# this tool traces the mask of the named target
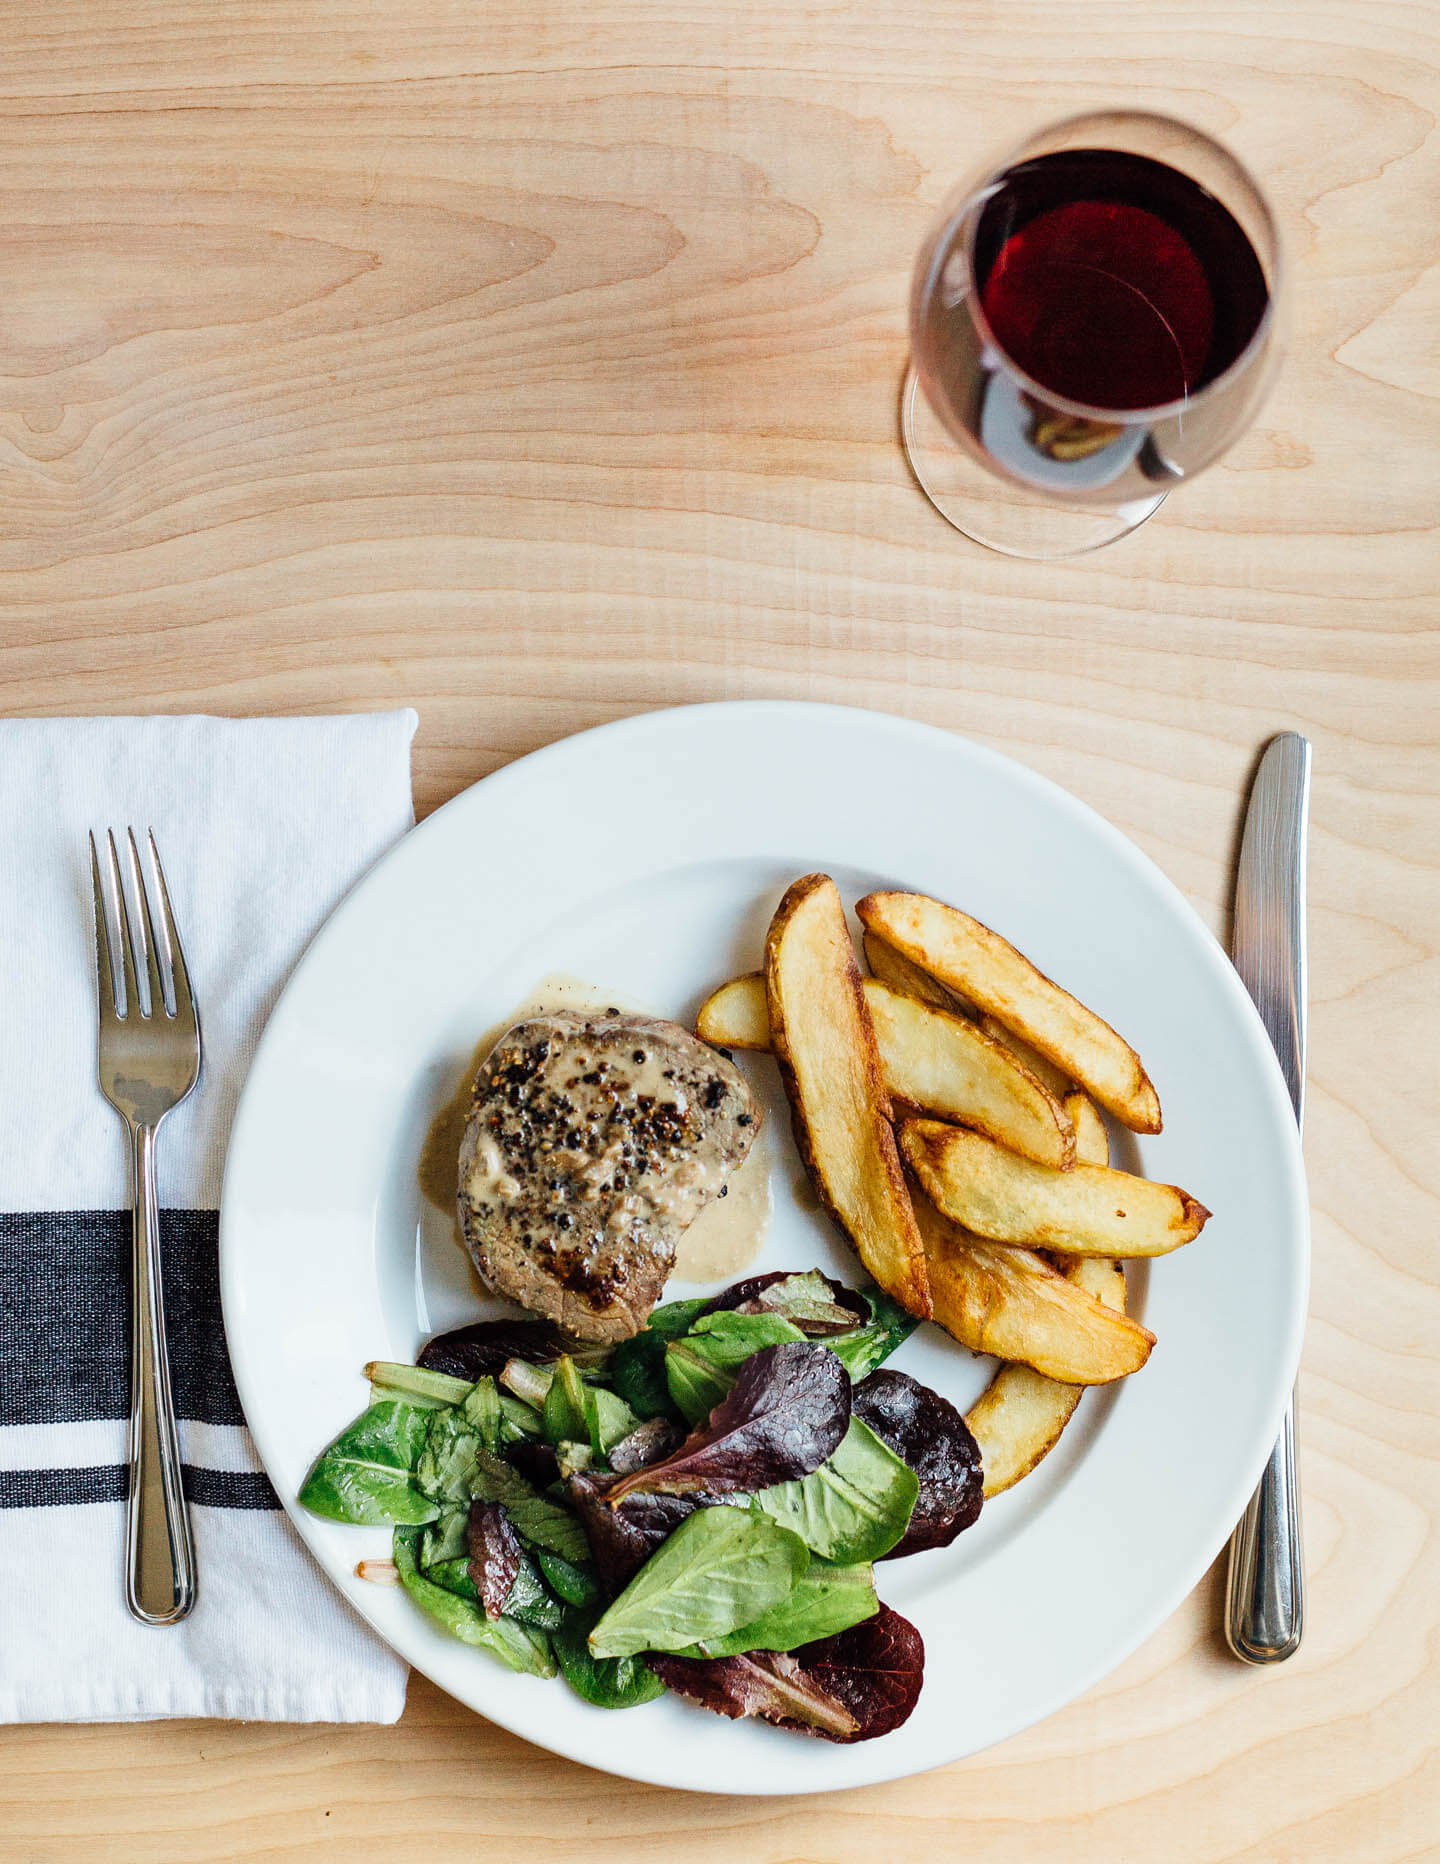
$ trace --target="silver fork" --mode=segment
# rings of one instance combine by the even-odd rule
[[[107,831],[104,879],[94,833],[90,834],[99,1012],[98,1077],[102,1093],[125,1121],[132,1145],[133,1278],[126,1580],[126,1603],[134,1618],[151,1625],[172,1625],[187,1616],[195,1600],[195,1558],[185,1497],[167,1359],[155,1168],[156,1135],[162,1120],[190,1093],[200,1073],[201,1047],[199,1021],[153,831],[147,837],[159,901],[163,947],[158,947],[150,900],[133,829],[127,831],[130,877],[138,914],[138,942],[133,936],[113,830]],[[119,979],[112,949],[110,921],[118,928]],[[149,994],[142,999],[137,973],[144,968]]]

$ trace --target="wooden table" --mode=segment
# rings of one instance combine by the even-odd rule
[[[198,1724],[10,1729],[0,1734],[0,1856],[8,1860],[354,1859],[823,1864],[1391,1861],[1440,1856],[1437,1501],[1440,1032],[1440,641],[1437,631],[1440,14],[1418,0],[1270,0],[1264,8],[1093,0],[654,3],[87,0],[80,7],[6,7],[0,124],[0,706],[12,713],[211,710],[244,714],[417,705],[416,794],[422,812],[522,752],[598,721],[667,704],[738,696],[811,696],[904,712],[993,744],[1076,792],[1138,841],[1223,934],[1240,800],[1260,743],[1284,726],[1313,738],[1311,1166],[1317,1256],[1301,1410],[1311,1617],[1302,1654],[1270,1673],[1235,1665],[1217,1640],[1218,1574],[1120,1671],[1069,1710],[984,1756],[913,1781],[822,1799],[751,1801],[646,1790],[571,1767],[476,1719],[417,1678],[399,1730]],[[966,546],[915,491],[895,440],[908,264],[935,203],[964,167],[1048,116],[1106,101],[1177,111],[1228,140],[1265,180],[1289,235],[1294,280],[1291,360],[1252,434],[1133,539],[1061,568],[1016,564]]]

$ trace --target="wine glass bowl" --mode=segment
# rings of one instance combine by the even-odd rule
[[[943,516],[973,539],[1010,554],[1044,558],[1096,548],[1142,523],[1175,485],[1213,463],[1252,420],[1273,375],[1280,255],[1275,221],[1257,185],[1234,156],[1202,132],[1165,116],[1129,111],[1091,113],[1051,126],[950,194],[916,259],[910,310],[912,356],[901,408],[906,448],[918,479]]]

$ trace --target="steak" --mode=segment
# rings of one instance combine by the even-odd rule
[[[458,1205],[462,1234],[481,1277],[494,1292],[556,1322],[579,1339],[606,1342],[628,1337],[642,1328],[674,1265],[677,1241],[702,1209],[725,1191],[727,1177],[743,1161],[759,1129],[761,1114],[740,1070],[676,1023],[627,1015],[593,1015],[556,1011],[524,1020],[503,1036],[479,1070],[460,1158]]]

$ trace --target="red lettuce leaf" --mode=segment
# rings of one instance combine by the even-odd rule
[[[922,1686],[924,1653],[919,1631],[883,1603],[877,1615],[843,1632],[801,1647],[792,1653],[752,1652],[740,1657],[700,1660],[652,1653],[646,1661],[669,1689],[730,1718],[756,1716],[798,1731],[845,1744],[878,1737],[900,1726],[912,1712]]]
[[[550,1364],[566,1350],[564,1334],[546,1321],[514,1319],[478,1322],[435,1336],[423,1347],[416,1362],[422,1367],[472,1381],[498,1374],[510,1359],[519,1358],[538,1364]]]
[[[469,1553],[468,1573],[478,1593],[488,1619],[495,1620],[501,1616],[522,1561],[522,1548],[503,1506],[476,1500],[471,1503],[468,1527]]]
[[[684,1429],[662,1416],[653,1416],[610,1447],[608,1458],[612,1470],[618,1475],[629,1474],[660,1461],[672,1454],[684,1440]]]
[[[629,1496],[646,1491],[681,1495],[701,1490],[750,1492],[810,1474],[832,1454],[845,1434],[850,1414],[850,1382],[841,1361],[826,1348],[795,1340],[762,1349],[743,1362],[734,1386],[711,1412],[708,1421],[688,1437],[673,1455],[623,1478],[606,1496],[612,1508]]]
[[[944,1398],[906,1374],[889,1369],[873,1372],[853,1388],[853,1411],[897,1455],[914,1470],[920,1481],[919,1495],[904,1536],[883,1558],[893,1558],[949,1544],[979,1517],[984,1493],[980,1448],[960,1413]]]
[[[745,1314],[774,1313],[790,1321],[811,1339],[851,1331],[870,1319],[870,1309],[863,1296],[817,1271],[778,1271],[739,1280],[711,1300],[695,1318],[719,1311],[733,1311]],[[823,1284],[825,1297],[818,1300],[816,1284]]]
[[[587,1472],[570,1478],[568,1485],[571,1502],[585,1529],[596,1568],[610,1596],[617,1595],[669,1535],[698,1507],[724,1504],[746,1505],[744,1498],[698,1491],[684,1495],[640,1492],[611,1507],[606,1499],[621,1477]]]
[[[919,1629],[883,1602],[877,1614],[846,1630],[797,1649],[793,1654],[803,1669],[825,1692],[845,1705],[860,1726],[853,1740],[870,1739],[893,1731],[906,1721],[916,1705],[923,1682],[924,1646]]]

